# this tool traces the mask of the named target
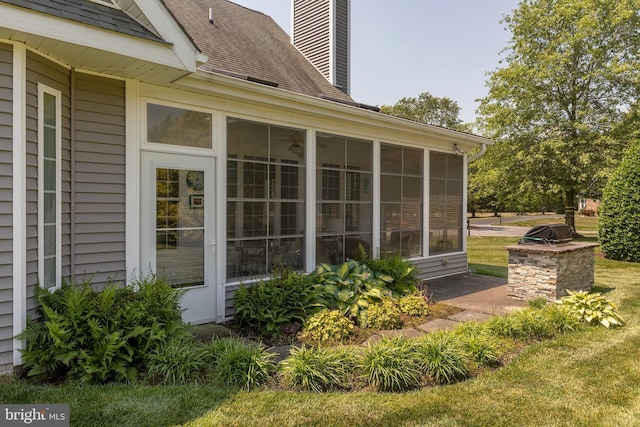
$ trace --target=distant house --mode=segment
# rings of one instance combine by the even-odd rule
[[[273,264],[285,262],[302,271],[311,271],[318,262],[340,262],[353,255],[360,243],[374,255],[399,254],[413,260],[424,279],[467,271],[465,227],[467,153],[492,142],[484,138],[386,116],[356,101],[333,85],[292,45],[288,36],[270,17],[224,0],[0,0],[0,371],[21,364],[21,342],[12,338],[25,328],[27,316],[34,314],[36,285],[54,289],[70,278],[90,278],[97,285],[151,271],[164,275],[173,285],[186,288],[184,318],[194,323],[221,321],[232,314],[232,297],[239,284],[266,275]]]

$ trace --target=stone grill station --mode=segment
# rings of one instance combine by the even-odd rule
[[[572,241],[573,229],[563,224],[552,224],[532,228],[520,241],[517,245],[505,246],[509,253],[507,295],[517,300],[528,301],[542,297],[549,301],[554,301],[566,295],[568,290],[582,290],[589,291],[594,285],[594,249],[598,244]]]

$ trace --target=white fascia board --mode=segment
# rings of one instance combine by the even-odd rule
[[[0,28],[7,28],[21,33],[33,35],[96,49],[171,67],[191,72],[196,70],[197,57],[195,48],[192,47],[190,60],[185,59],[183,52],[175,45],[151,41],[127,35],[40,13],[29,10],[0,3]]]
[[[163,39],[172,43],[174,52],[184,65],[186,70],[192,72],[196,72],[197,63],[206,63],[208,59],[205,55],[201,53],[189,36],[185,32],[161,1],[155,0],[133,0],[158,32]]]
[[[454,152],[454,143],[462,150],[469,151],[480,147],[484,144],[491,145],[493,141],[484,137],[420,123],[352,106],[288,91],[213,73],[198,71],[198,72],[178,80],[173,84],[206,94],[287,111],[311,115],[337,122],[345,122],[375,130],[378,139],[388,142],[393,142],[390,138],[402,137],[417,140],[429,139],[429,143],[441,145],[443,150]]]

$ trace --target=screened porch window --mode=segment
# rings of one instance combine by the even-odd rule
[[[212,114],[204,112],[170,106],[148,103],[147,106],[147,141],[153,143],[197,148],[212,149]]]
[[[381,148],[381,229],[380,255],[399,255],[403,257],[422,256],[422,233],[423,177],[423,150],[397,146],[382,143]]]
[[[336,264],[354,256],[360,245],[370,254],[372,230],[372,163],[373,146],[372,142],[339,136],[324,134],[317,134],[317,213],[316,263]]]
[[[297,270],[304,269],[303,257],[305,214],[305,134],[303,130],[270,125],[233,118],[227,120],[227,240],[227,280],[266,274],[276,265],[287,265]]]
[[[463,237],[463,179],[464,165],[462,156],[436,152],[431,151],[430,156],[429,232],[429,255],[435,255],[445,253],[462,251],[463,247],[462,241]]]

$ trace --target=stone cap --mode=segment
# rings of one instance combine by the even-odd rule
[[[522,244],[505,246],[504,249],[511,251],[529,253],[565,253],[583,249],[594,248],[600,246],[598,243],[586,242],[569,242],[571,243],[557,244]]]

